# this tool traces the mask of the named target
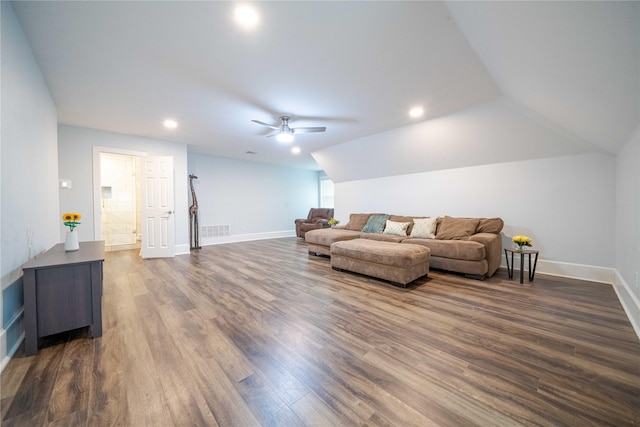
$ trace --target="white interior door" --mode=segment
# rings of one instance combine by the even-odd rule
[[[141,254],[142,258],[173,257],[175,252],[174,205],[174,178],[173,157],[167,156],[160,156],[156,157],[145,157],[141,159],[142,181],[141,192],[142,239]]]

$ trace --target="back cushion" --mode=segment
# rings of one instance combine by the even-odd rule
[[[480,220],[476,218],[456,218],[445,216],[437,230],[436,239],[441,240],[466,240],[475,233]]]
[[[499,234],[503,227],[504,223],[501,218],[481,218],[477,228],[476,233],[488,233]]]
[[[345,225],[345,229],[350,230],[357,231],[361,231],[367,222],[371,214],[350,214],[349,222]]]
[[[319,218],[330,219],[333,215],[333,209],[331,208],[316,208],[312,210],[310,219]]]

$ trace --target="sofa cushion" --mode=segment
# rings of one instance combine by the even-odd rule
[[[477,227],[476,233],[488,233],[499,234],[502,230],[504,223],[501,218],[481,218]]]
[[[427,238],[431,239],[435,238],[435,234],[437,222],[437,218],[414,218],[414,224],[410,236],[417,238]]]
[[[398,222],[390,220],[387,220],[384,229],[383,234],[391,234],[401,236],[407,236],[407,230],[411,222]]]
[[[476,232],[477,227],[479,223],[479,219],[475,218],[457,218],[445,216],[441,224],[438,229],[436,236],[436,239],[441,240],[465,240]]]
[[[371,214],[360,214],[354,213],[356,214],[350,214],[349,222],[345,226],[345,230],[361,231],[367,222]]]
[[[307,243],[329,247],[333,242],[359,238],[361,233],[357,231],[342,229],[337,229],[325,228],[323,229],[319,229],[307,231],[304,236],[306,244]]]
[[[364,239],[380,241],[392,242],[399,243],[403,241],[403,240],[407,238],[406,236],[402,236],[390,234],[378,233],[365,233],[360,233],[360,238]]]
[[[402,243],[422,245],[428,247],[431,251],[431,256],[435,257],[455,259],[471,261],[478,261],[486,258],[486,247],[481,243],[473,241],[454,240],[421,239],[417,238],[403,239]]]
[[[362,232],[371,233],[382,233],[384,229],[385,224],[389,217],[389,215],[384,214],[382,215],[371,215],[362,229]]]

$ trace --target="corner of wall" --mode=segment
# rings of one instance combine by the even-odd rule
[[[635,331],[637,336],[640,338],[640,301],[631,290],[628,284],[619,273],[616,269],[613,286],[616,293],[626,314],[630,321],[632,326]]]

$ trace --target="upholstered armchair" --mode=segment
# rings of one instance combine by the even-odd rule
[[[334,215],[334,208],[311,208],[306,219],[295,219],[296,236],[304,238],[305,233],[310,230],[330,227],[328,222]]]

